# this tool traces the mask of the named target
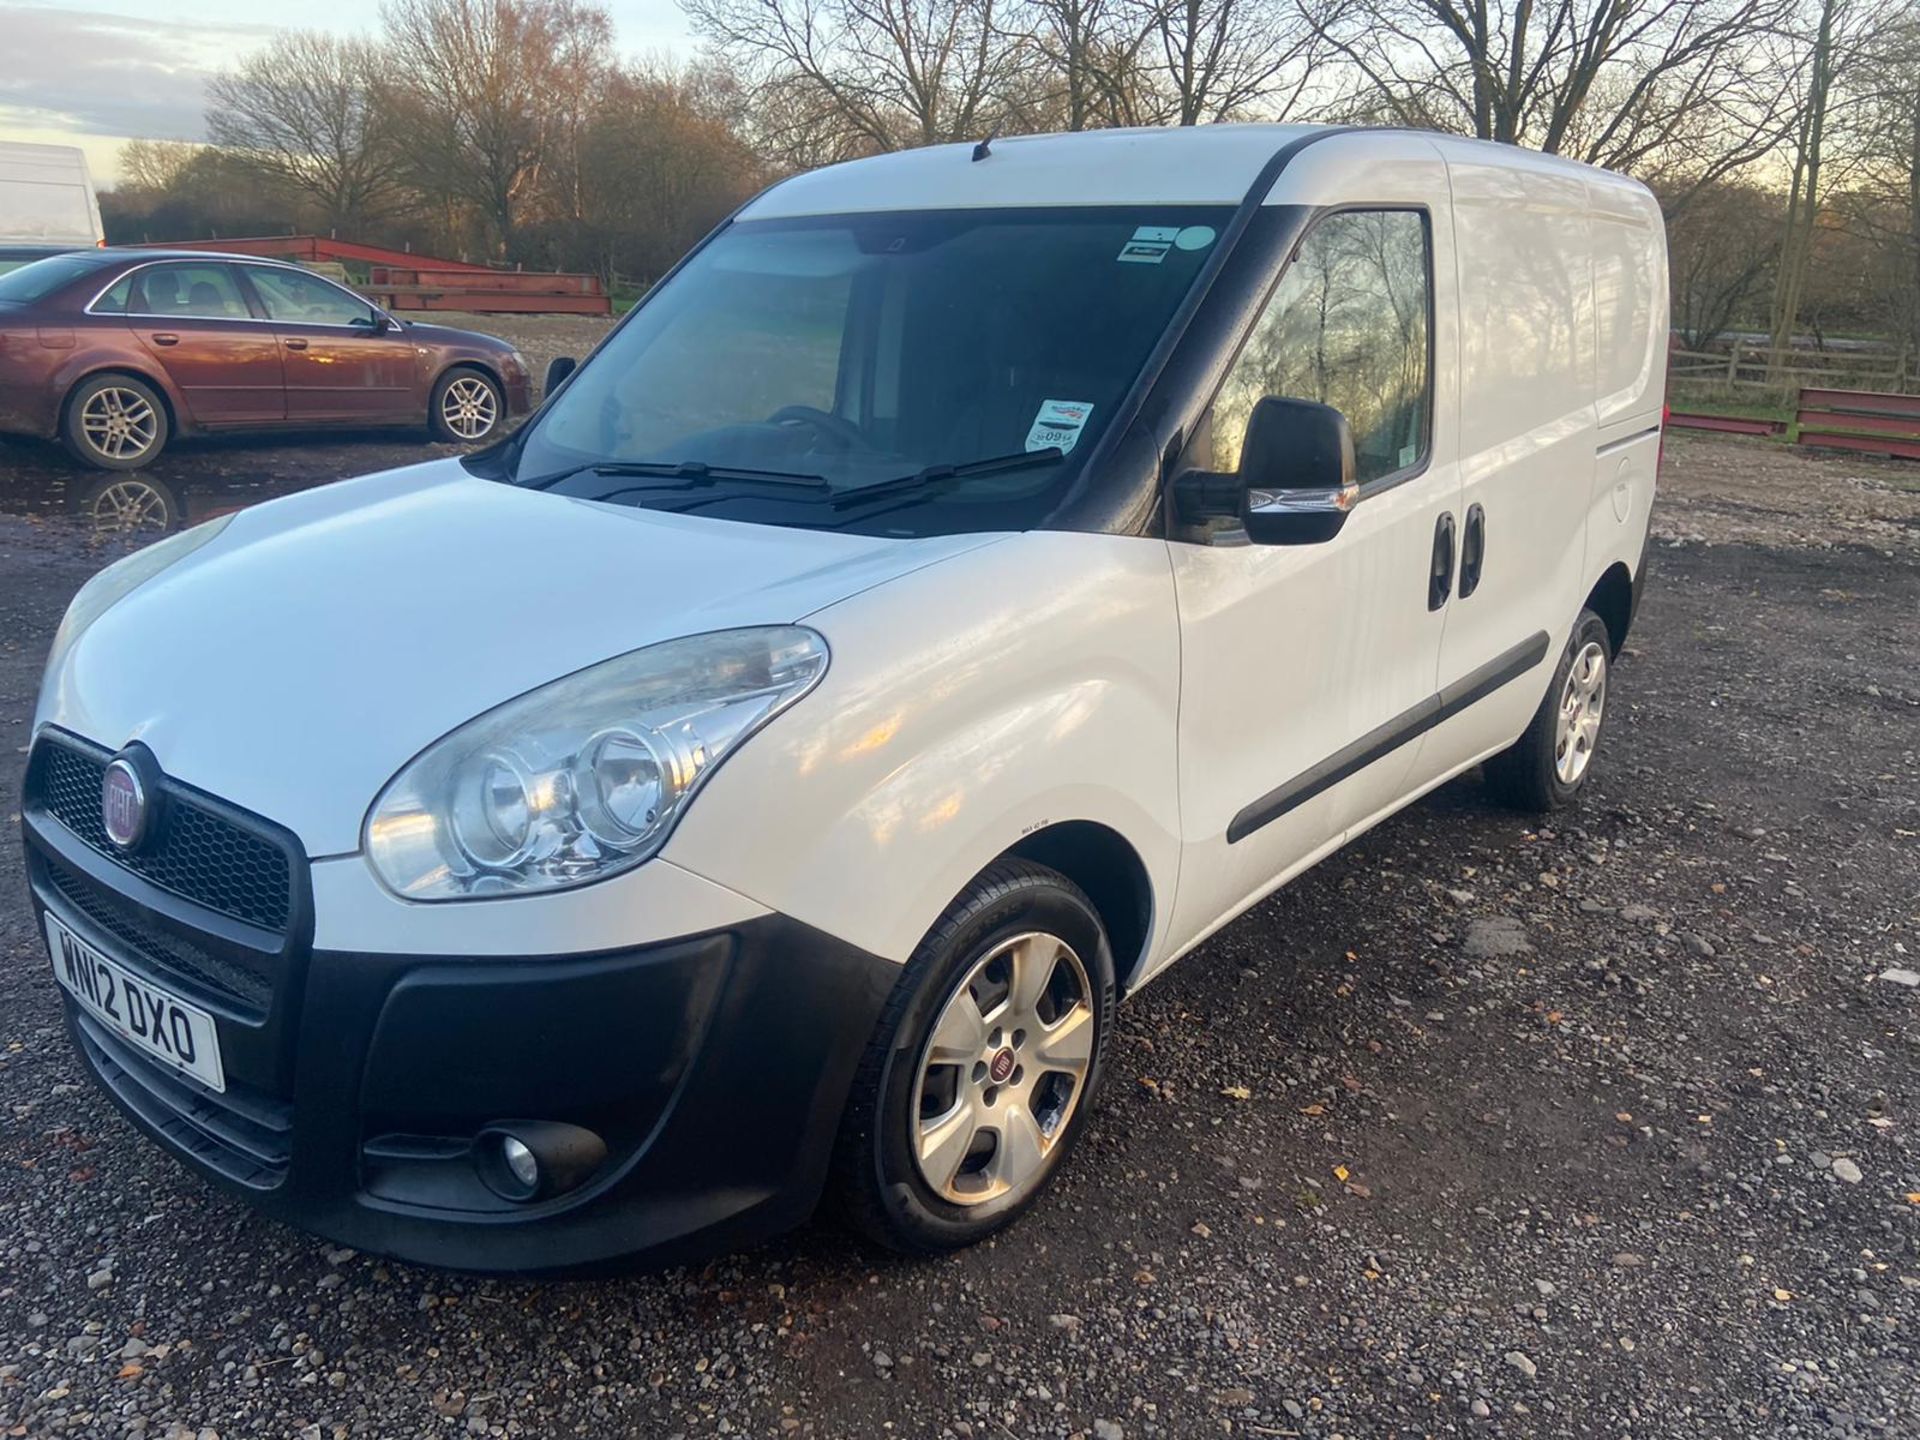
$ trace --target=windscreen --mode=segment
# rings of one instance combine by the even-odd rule
[[[1010,210],[864,215],[734,224],[703,248],[606,342],[515,445],[512,479],[574,495],[740,520],[901,536],[1028,528],[1043,521],[1103,432],[1210,255],[1231,211],[1215,208]]]

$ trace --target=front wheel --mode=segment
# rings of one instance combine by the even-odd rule
[[[506,410],[504,396],[498,384],[483,372],[472,367],[460,366],[449,370],[435,385],[431,399],[429,420],[435,438],[452,443],[476,444],[491,440],[505,422]]]
[[[1486,762],[1483,773],[1496,797],[1517,808],[1538,813],[1549,812],[1571,802],[1585,784],[1600,742],[1609,691],[1612,645],[1605,622],[1591,610],[1582,609],[1547,692],[1527,730],[1515,745]]]
[[[876,1027],[856,1077],[836,1147],[833,1184],[842,1212],[866,1236],[897,1251],[933,1253],[972,1244],[1017,1220],[1053,1179],[1088,1121],[1114,1004],[1113,961],[1103,927],[1087,896],[1058,872],[1021,861],[1002,861],[989,868],[956,900],[909,960]]]

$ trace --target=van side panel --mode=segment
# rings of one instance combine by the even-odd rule
[[[1595,176],[1587,182],[1591,196],[1596,339],[1598,348],[1596,449],[1588,515],[1585,578],[1589,587],[1616,562],[1639,577],[1654,495],[1665,393],[1669,323],[1668,278],[1664,222],[1656,200],[1644,187],[1609,176]]]
[[[1663,222],[1656,202],[1648,192],[1606,176],[1587,180],[1590,203],[1597,360],[1596,403],[1600,443],[1617,439],[1623,428],[1659,420],[1664,398],[1668,325],[1668,281]]]
[[[832,661],[817,689],[724,761],[662,851],[664,859],[878,956],[904,963],[946,907],[976,874],[1025,837],[1053,823],[1091,821],[1119,833],[1141,858],[1152,889],[1149,952],[1165,930],[1179,862],[1175,745],[1180,643],[1167,548],[1160,539],[1033,530],[895,579],[803,618],[827,639]],[[1140,956],[1115,956],[1122,978],[1132,973]]]
[[[1442,688],[1513,656],[1537,651],[1537,636],[1546,635],[1545,658],[1430,733],[1422,769],[1442,775],[1509,743],[1523,731],[1540,699],[1587,588],[1585,538],[1596,431],[1596,368],[1590,212],[1585,168],[1515,150],[1443,141],[1453,188],[1461,346],[1459,434],[1463,511],[1478,504],[1484,513],[1485,557],[1479,588],[1447,605],[1439,671]]]

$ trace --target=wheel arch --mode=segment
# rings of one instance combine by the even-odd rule
[[[996,858],[1022,858],[1057,871],[1085,892],[1099,914],[1113,953],[1115,973],[1122,994],[1130,991],[1145,962],[1153,931],[1154,901],[1151,878],[1145,861],[1123,834],[1104,824],[1086,819],[1053,823],[1024,837]]]
[[[507,395],[506,382],[500,369],[488,360],[474,357],[454,357],[442,364],[434,374],[429,387],[429,400],[431,406],[433,396],[451,373],[460,369],[476,370],[493,383],[500,392],[502,398],[503,418]]]
[[[1634,612],[1635,588],[1632,575],[1623,561],[1615,561],[1601,576],[1589,592],[1584,606],[1600,616],[1608,630],[1612,655],[1617,656],[1623,647],[1631,627]]]

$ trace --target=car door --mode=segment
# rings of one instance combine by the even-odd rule
[[[369,302],[326,279],[291,266],[247,265],[242,268],[280,343],[285,368],[288,422],[425,420],[426,402],[418,386],[419,357],[413,342]]]
[[[1594,286],[1588,193],[1582,176],[1554,161],[1530,162],[1514,151],[1487,158],[1469,146],[1447,147],[1460,287],[1462,521],[1472,543],[1445,629],[1440,676],[1451,692],[1482,691],[1482,699],[1449,715],[1428,737],[1429,759],[1441,774],[1456,770],[1517,739],[1535,711],[1591,581],[1585,562],[1586,524],[1603,437],[1597,433]],[[1657,448],[1657,413],[1635,425],[1643,452]]]
[[[1338,844],[1349,831],[1400,801],[1415,782],[1423,719],[1433,695],[1445,610],[1432,576],[1437,533],[1445,539],[1460,489],[1451,428],[1451,368],[1433,363],[1454,344],[1450,287],[1435,303],[1450,266],[1442,173],[1435,156],[1426,203],[1344,207],[1318,215],[1302,235],[1229,371],[1196,438],[1200,469],[1232,471],[1249,414],[1263,395],[1285,396],[1329,403],[1344,412],[1354,436],[1360,498],[1336,536],[1320,543],[1279,546],[1235,543],[1230,533],[1203,543],[1170,542],[1182,637],[1179,767],[1184,848],[1173,933],[1196,938]]]
[[[284,416],[283,373],[277,336],[250,308],[231,265],[224,261],[166,261],[139,267],[93,302],[94,313],[124,313],[128,324],[149,356],[166,374],[197,425],[239,425],[275,422]]]

